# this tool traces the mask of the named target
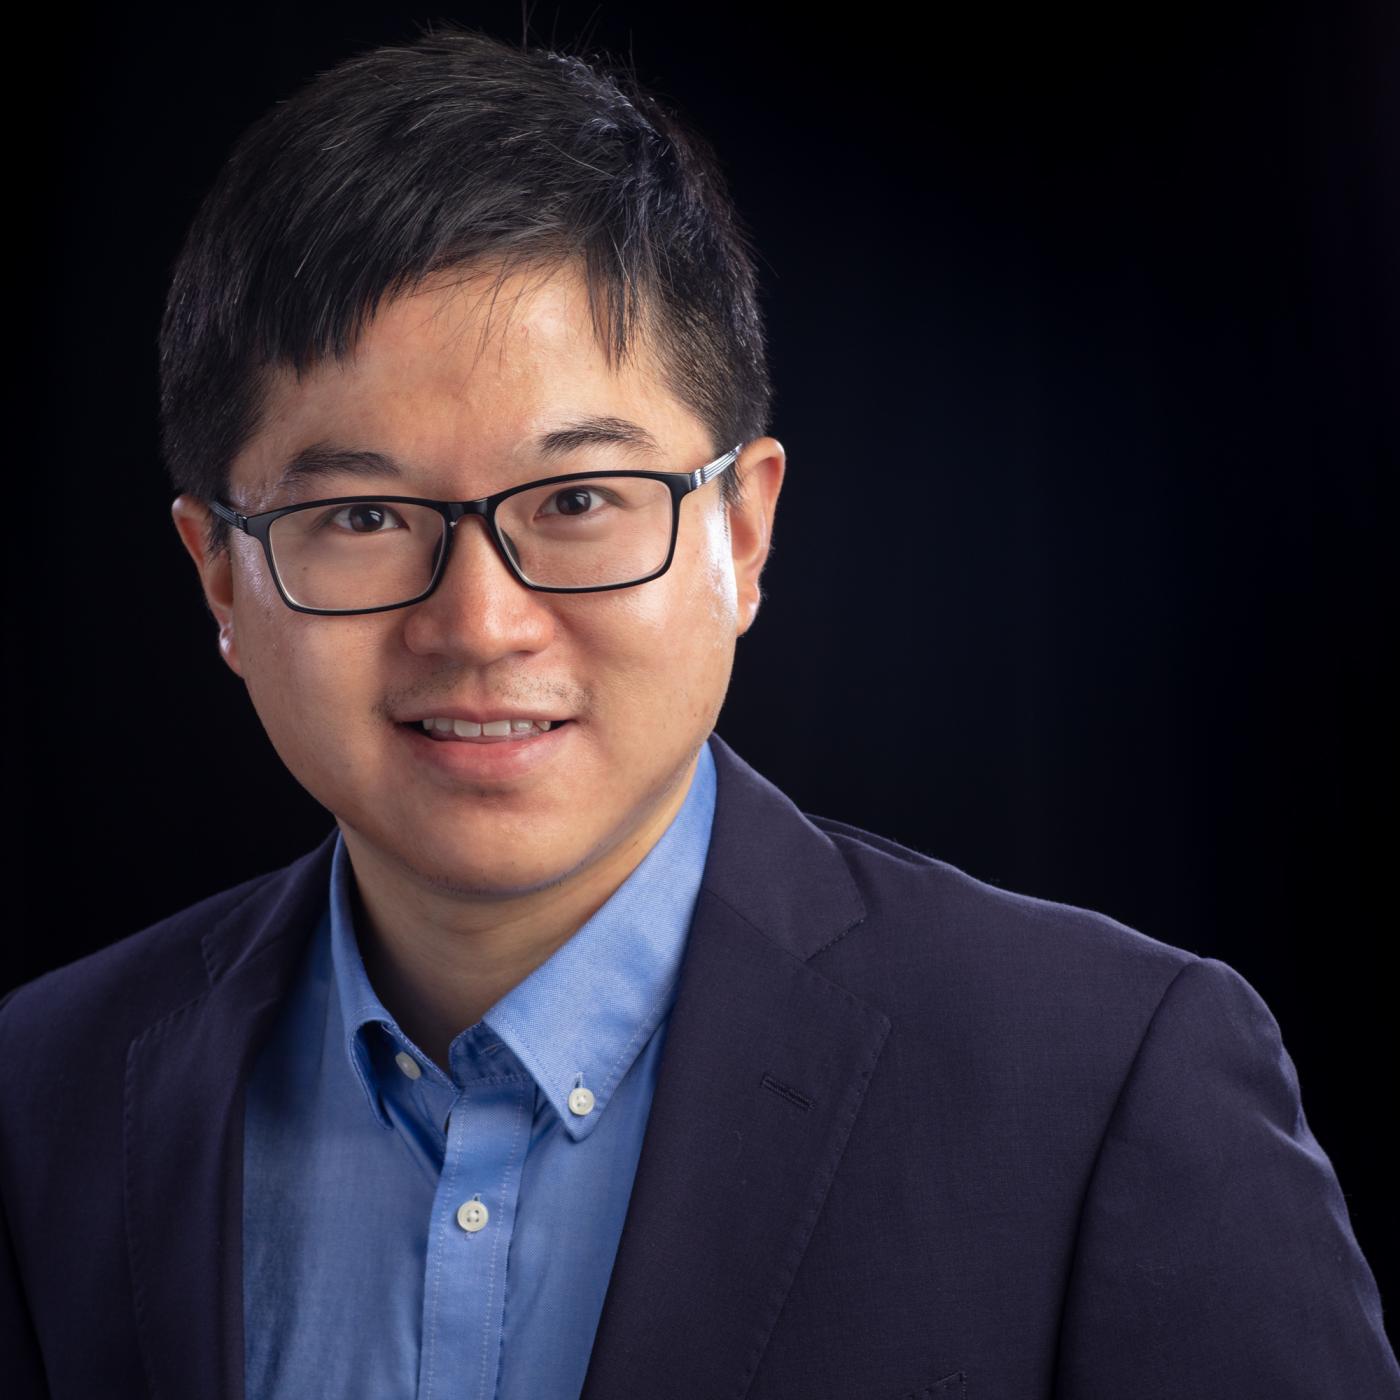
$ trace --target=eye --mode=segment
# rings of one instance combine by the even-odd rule
[[[582,483],[561,488],[551,493],[540,508],[540,515],[575,517],[599,513],[597,506],[607,503],[616,503],[617,497],[611,492],[595,484]]]
[[[327,513],[322,519],[322,525],[331,525],[348,533],[365,534],[383,533],[405,527],[404,521],[392,507],[382,502],[355,502]]]
[[[545,500],[540,513],[546,515],[578,516],[587,513],[590,507],[590,498],[599,494],[593,487],[579,485],[564,488],[554,492]]]

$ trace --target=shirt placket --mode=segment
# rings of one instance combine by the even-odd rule
[[[523,1069],[472,1080],[456,1089],[446,1121],[443,1165],[435,1193],[425,1261],[424,1305],[418,1393],[421,1400],[495,1400],[507,1285],[506,1274],[524,1159],[529,1144],[534,1096],[533,1080]]]

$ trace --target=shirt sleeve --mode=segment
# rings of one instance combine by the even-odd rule
[[[1244,978],[1220,960],[1196,958],[1177,974],[1154,1013],[1111,1116],[1085,1198],[1063,1316],[1056,1400],[1156,1400],[1189,1395],[1201,1400],[1400,1399],[1400,1371],[1386,1335],[1376,1283],[1357,1243],[1333,1166],[1305,1123],[1295,1068],[1268,1007]]]

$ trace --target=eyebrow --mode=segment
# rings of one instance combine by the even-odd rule
[[[299,450],[285,465],[270,489],[269,498],[314,480],[330,477],[371,477],[400,479],[407,474],[405,467],[391,455],[375,451],[341,448],[326,442],[319,442]],[[592,416],[540,434],[533,444],[535,454],[543,461],[555,460],[586,446],[612,446],[624,448],[631,454],[662,457],[661,448],[652,434],[642,426],[625,419],[608,416]]]
[[[623,446],[633,452],[658,457],[662,455],[661,448],[650,432],[640,425],[624,419],[607,416],[594,416],[542,434],[535,442],[535,450],[545,460],[567,454],[582,446],[601,445]]]

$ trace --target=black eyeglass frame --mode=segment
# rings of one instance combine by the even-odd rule
[[[482,516],[489,536],[510,573],[524,588],[547,593],[581,593],[609,591],[637,586],[664,575],[672,564],[678,536],[681,502],[685,496],[714,480],[735,463],[743,448],[743,443],[689,473],[639,470],[612,470],[568,473],[524,483],[483,498],[454,502],[395,495],[354,495],[303,502],[246,516],[217,498],[209,502],[210,510],[219,518],[260,542],[271,576],[284,603],[294,611],[321,616],[361,615],[395,610],[421,602],[434,592],[445,572],[450,556],[457,522],[469,515]],[[670,489],[672,500],[671,536],[665,560],[655,571],[640,578],[615,584],[560,587],[537,584],[526,578],[516,564],[495,520],[499,506],[513,495],[551,485],[592,480],[602,477],[644,478],[660,481]],[[432,578],[421,594],[399,603],[354,609],[320,609],[297,603],[289,596],[276,567],[269,536],[271,526],[282,516],[316,507],[373,503],[418,505],[436,510],[444,519],[443,543]]]

